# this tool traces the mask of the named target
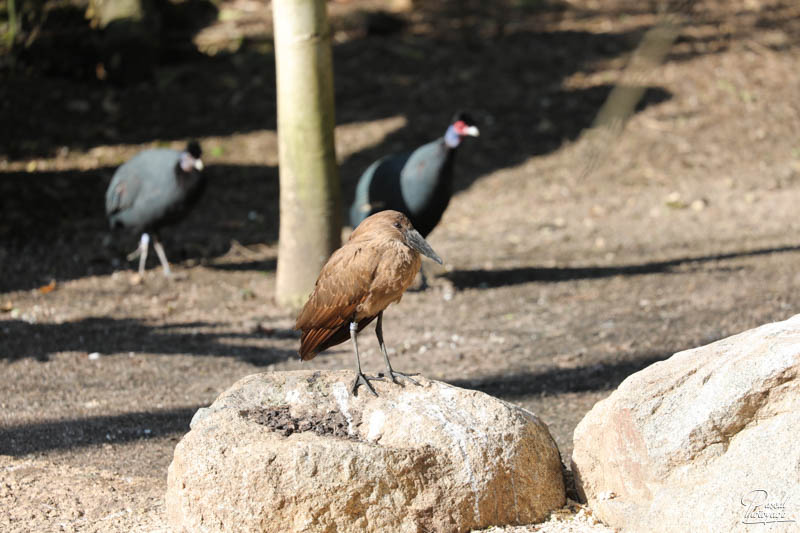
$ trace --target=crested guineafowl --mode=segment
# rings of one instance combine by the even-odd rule
[[[169,277],[170,269],[162,244],[159,240],[159,230],[164,226],[176,223],[183,218],[200,197],[205,188],[206,182],[202,172],[201,147],[193,140],[184,151],[165,149],[150,149],[140,152],[117,169],[106,192],[106,212],[112,229],[125,228],[141,235],[138,249],[128,256],[128,261],[139,257],[139,275],[143,274],[148,251],[149,239],[152,234],[154,247],[165,273]]]
[[[453,192],[453,169],[455,153],[464,138],[468,136],[478,136],[479,131],[469,116],[463,113],[457,113],[444,136],[421,146],[410,152],[388,155],[372,163],[361,176],[357,185],[354,201],[350,209],[350,222],[353,228],[370,215],[383,210],[397,210],[407,215],[413,225],[423,237],[427,236],[439,222],[448,205]]]

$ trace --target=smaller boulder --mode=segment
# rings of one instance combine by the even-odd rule
[[[572,462],[577,488],[597,516],[608,525],[630,531],[686,532],[691,531],[754,531],[759,527],[771,531],[797,531],[800,526],[800,440],[796,431],[800,424],[800,314],[783,322],[769,324],[699,348],[680,352],[629,377],[606,399],[597,403],[575,429]]]
[[[361,389],[356,397],[348,392],[353,373],[298,371],[252,375],[237,382],[209,407],[196,412],[190,431],[178,444],[169,470],[166,503],[168,520],[175,531],[237,531],[290,532],[294,531],[371,532],[465,531],[490,526],[539,522],[566,502],[559,452],[545,425],[532,413],[487,395],[419,377],[420,386],[375,382],[378,398]]]

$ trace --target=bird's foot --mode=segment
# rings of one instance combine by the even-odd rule
[[[396,384],[401,384],[400,379],[405,379],[418,386],[421,384],[410,376],[414,376],[421,375],[418,373],[406,373],[398,371],[388,368],[387,373],[391,381]],[[381,378],[383,378],[385,374],[382,372],[377,375]]]
[[[369,380],[386,381],[379,373],[379,377],[372,377],[368,379],[363,373],[358,372],[353,382],[351,389],[353,395],[357,395],[356,392],[359,385],[365,385],[370,391],[374,396],[378,396],[372,385],[370,384]]]

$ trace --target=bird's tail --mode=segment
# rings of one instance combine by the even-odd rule
[[[323,328],[304,330],[301,336],[301,343],[298,352],[300,359],[304,361],[312,359],[319,353],[329,348],[345,342],[350,338],[349,323],[346,322],[336,329],[329,329]],[[377,315],[360,320],[358,324],[358,333],[362,330],[374,320]]]

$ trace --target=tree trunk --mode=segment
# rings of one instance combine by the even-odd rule
[[[277,80],[280,192],[280,221],[276,300],[282,306],[299,307],[311,291],[321,268],[329,256],[340,244],[341,221],[340,187],[334,142],[334,109],[332,60],[329,28],[324,0],[273,0]]]

